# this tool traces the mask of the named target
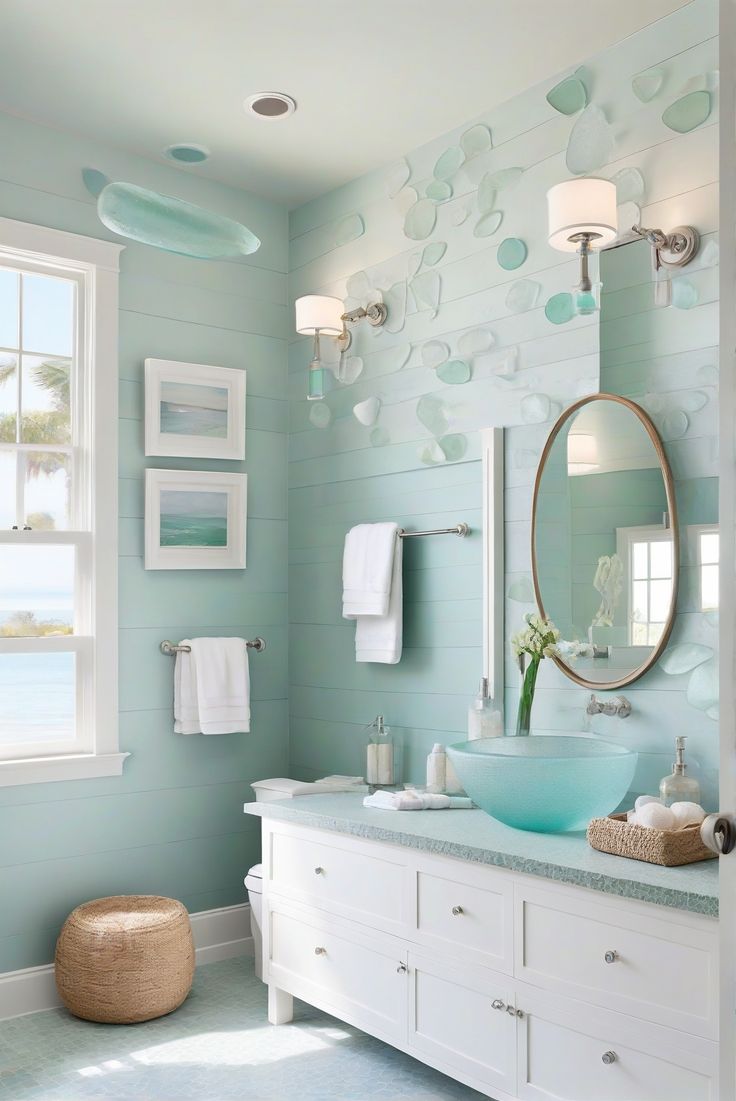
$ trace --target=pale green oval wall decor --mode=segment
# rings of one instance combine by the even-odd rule
[[[478,187],[477,196],[477,203],[479,212],[484,214],[492,210],[495,204],[496,196],[496,188],[493,182],[493,174],[488,173],[482,178]]]
[[[447,249],[447,244],[444,242],[435,242],[426,246],[422,254],[422,263],[427,266],[434,266],[442,259]]]
[[[430,198],[422,198],[412,205],[406,213],[404,224],[404,231],[406,236],[414,240],[424,240],[434,231],[437,216],[435,203]]]
[[[672,130],[679,133],[687,133],[701,125],[707,120],[711,112],[712,104],[712,98],[709,92],[704,90],[699,90],[690,93],[672,103],[664,112],[661,120]]]
[[[492,147],[492,137],[490,129],[485,124],[477,124],[464,132],[460,139],[460,145],[465,155],[466,160],[487,151]]]
[[[550,322],[557,325],[563,324],[569,322],[575,315],[575,308],[572,294],[568,292],[560,292],[549,299],[545,307],[545,315]]]
[[[525,242],[518,238],[505,238],[498,247],[497,257],[497,261],[500,267],[509,271],[518,269],[526,260],[528,252]]]
[[[691,309],[696,306],[699,300],[698,290],[692,282],[685,277],[673,278],[671,287],[672,295],[671,303],[674,308],[681,309]]]
[[[332,419],[332,414],[330,408],[323,400],[319,402],[312,402],[309,413],[309,421],[316,427],[322,429],[328,427]]]
[[[410,283],[411,290],[418,310],[425,309],[436,311],[440,303],[441,289],[441,279],[438,271],[430,270],[417,275]]]
[[[553,87],[547,94],[546,99],[554,109],[565,115],[572,115],[585,108],[588,102],[587,90],[582,80],[576,75],[563,80]]]
[[[661,89],[665,78],[665,71],[660,67],[654,67],[637,74],[632,80],[632,89],[637,98],[642,102],[647,103],[651,101],[658,93]]]
[[[567,167],[572,174],[578,175],[591,173],[602,167],[611,159],[615,145],[612,130],[604,113],[598,106],[591,104],[584,110],[575,123],[569,138],[566,156]]]
[[[97,212],[101,222],[110,230],[129,239],[174,253],[201,259],[229,259],[251,254],[260,247],[260,241],[245,225],[182,200],[131,184],[106,182],[97,193]],[[84,170],[83,177],[87,188],[98,187],[106,177],[94,170]]]
[[[441,364],[436,371],[437,376],[445,383],[451,385],[461,385],[466,383],[470,380],[472,373],[471,367],[466,361],[454,359]]]
[[[506,294],[506,306],[513,312],[517,313],[526,311],[533,308],[536,304],[541,290],[540,284],[532,280],[523,279],[513,283]]]
[[[617,192],[617,200],[618,204],[637,201],[643,197],[645,192],[645,183],[642,173],[634,166],[622,169],[611,177],[611,181],[615,184]]]
[[[464,161],[465,155],[462,149],[458,146],[452,146],[445,151],[438,159],[434,167],[433,174],[436,179],[441,180],[448,180],[456,173]]]
[[[484,215],[476,224],[473,232],[475,237],[483,238],[491,236],[497,232],[503,220],[503,211],[493,210]]]
[[[426,197],[431,199],[436,202],[443,202],[452,197],[453,189],[451,185],[448,181],[435,179],[429,183],[426,189]]]

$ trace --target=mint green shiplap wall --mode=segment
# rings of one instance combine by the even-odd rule
[[[98,237],[111,237],[97,219],[93,200],[81,185],[80,168],[90,164],[109,175],[187,199],[245,222],[264,242],[259,252],[239,264],[196,261],[130,243],[121,255],[120,304],[120,748],[131,752],[122,777],[0,789],[0,972],[50,961],[59,925],[73,905],[109,893],[163,893],[179,898],[194,912],[244,901],[243,876],[260,851],[256,823],[241,814],[250,779],[281,774],[287,769],[286,432],[286,311],[287,213],[272,203],[177,170],[5,116],[0,116],[0,215]],[[247,571],[145,572],[143,568],[143,471],[145,466],[246,470],[249,475]],[[143,359],[150,356],[247,369],[247,450],[245,464],[143,457]],[[194,634],[263,634],[268,651],[251,659],[252,733],[217,737],[175,736],[172,731],[172,659],[159,655],[158,642]]]
[[[437,206],[437,226],[425,242],[404,236],[402,199],[388,196],[402,166],[369,174],[292,212],[290,296],[319,292],[343,296],[370,285],[388,293],[394,309],[427,241],[446,241],[448,248],[436,266],[442,290],[436,315],[409,296],[405,323],[394,332],[359,329],[355,349],[364,367],[353,386],[334,386],[327,400],[333,419],[326,429],[312,426],[304,396],[309,343],[293,336],[290,348],[290,693],[292,770],[303,776],[362,769],[363,725],[381,711],[408,744],[407,778],[419,781],[431,742],[458,740],[465,730],[466,708],[481,672],[480,427],[504,424],[506,432],[506,635],[530,608],[530,511],[534,468],[552,422],[565,405],[599,387],[599,348],[607,358],[606,387],[625,393],[677,391],[676,403],[709,380],[706,407],[693,414],[683,437],[667,444],[677,475],[686,481],[713,476],[715,460],[715,382],[698,370],[716,365],[717,274],[698,260],[689,274],[700,301],[690,310],[650,310],[651,285],[630,287],[611,278],[607,319],[581,317],[559,326],[549,323],[543,308],[550,295],[568,290],[575,280],[575,264],[547,246],[545,191],[568,174],[564,154],[575,120],[553,110],[544,97],[556,80],[550,80],[476,119],[491,127],[494,149],[486,158],[486,169],[524,168],[519,186],[496,197],[504,222],[493,238],[475,238],[477,172],[460,169],[452,178],[453,196]],[[646,188],[640,202],[643,223],[666,227],[692,221],[711,243],[717,228],[717,111],[695,130],[682,136],[663,125],[662,111],[687,90],[712,86],[717,62],[717,3],[698,0],[583,64],[583,80],[611,126],[614,147],[599,173],[611,177],[628,166],[640,169]],[[357,665],[353,658],[353,627],[340,616],[340,557],[345,530],[354,523],[391,518],[416,529],[468,521],[475,533],[464,542],[449,536],[406,543],[405,653],[400,666]],[[686,701],[689,675],[669,676],[659,668],[628,690],[635,710],[624,726],[599,717],[591,727],[642,750],[637,786],[651,786],[667,768],[673,734],[690,733],[692,752],[711,780],[717,757],[717,723]],[[540,677],[534,722],[538,729],[582,730],[587,694],[546,663]],[[456,355],[461,334],[480,325],[494,333],[494,348],[475,360],[472,382],[448,387],[422,361],[422,344],[442,339]],[[433,440],[417,416],[417,400],[428,393],[447,404],[448,432],[466,436],[467,450],[459,461],[428,465],[418,456]],[[408,185],[422,195],[438,158],[471,124],[407,154]],[[520,236],[528,246],[528,260],[517,272],[503,271],[496,262],[497,244],[506,236]],[[354,404],[373,395],[381,400],[379,446],[350,413]],[[682,609],[672,639],[714,642],[711,625]],[[635,97],[630,81],[639,72],[662,66],[662,88],[648,104]],[[538,285],[536,301],[519,313],[507,304],[508,290],[522,277]],[[362,216],[365,233],[336,245],[336,222],[356,212]],[[519,673],[506,657],[507,724],[513,722]]]

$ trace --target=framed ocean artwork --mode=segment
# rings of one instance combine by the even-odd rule
[[[245,456],[246,371],[242,370],[156,359],[145,359],[145,455],[243,460]]]
[[[247,474],[224,472],[147,469],[145,488],[145,569],[243,569],[246,561]]]

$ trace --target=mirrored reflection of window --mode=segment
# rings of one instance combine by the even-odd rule
[[[629,644],[633,646],[652,646],[657,644],[661,638],[668,618],[673,586],[673,554],[672,533],[668,528],[632,528],[619,530],[619,538],[623,545],[623,559],[628,580]]]

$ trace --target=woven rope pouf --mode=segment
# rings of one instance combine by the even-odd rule
[[[180,1006],[190,992],[194,971],[194,949],[188,912],[180,902],[166,897],[142,895],[108,897],[80,905],[66,919],[57,942],[55,958],[55,980],[62,1002],[74,1015],[91,1021],[109,1023],[137,1023],[168,1014]]]

